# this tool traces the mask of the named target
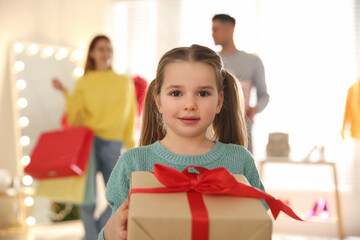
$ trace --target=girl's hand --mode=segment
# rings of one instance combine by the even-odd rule
[[[104,230],[104,236],[106,240],[126,240],[127,238],[127,230],[128,210],[129,206],[128,199],[126,199],[122,204],[116,211],[106,224]]]
[[[52,79],[53,87],[56,89],[62,91],[66,90],[66,89],[59,80],[60,79],[54,78]]]

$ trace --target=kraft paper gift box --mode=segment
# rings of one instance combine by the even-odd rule
[[[178,193],[140,193],[132,194],[130,198],[128,225],[128,240],[188,240],[192,239],[191,235],[192,227],[192,217],[186,192]],[[202,194],[205,203],[209,218],[209,240],[216,240],[238,239],[245,240],[249,239],[254,240],[264,240],[271,239],[272,229],[272,221],[261,201],[256,199],[235,196],[215,195],[210,195]],[[131,188],[153,188],[164,187],[151,172],[133,172],[131,176]],[[235,175],[237,180],[247,183],[246,178],[242,175]]]

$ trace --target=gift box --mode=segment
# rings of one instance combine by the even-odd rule
[[[132,194],[130,198],[128,225],[128,239],[133,240],[137,239],[148,240],[187,240],[194,239],[192,231],[192,219],[193,217],[186,192],[177,192],[175,193],[140,193]],[[259,199],[234,196],[201,194],[206,207],[209,222],[208,231],[208,239],[213,240],[240,239],[245,240],[249,239],[256,240],[262,240],[271,239],[272,229],[272,221],[265,208]],[[133,172],[131,176],[131,189],[139,189],[162,188],[166,186],[160,183],[154,174],[150,172]],[[247,182],[246,178],[242,175],[235,175],[236,179],[242,182]]]
[[[28,174],[37,179],[52,178],[56,178],[70,176],[80,176],[84,175],[93,142],[94,134],[91,130],[85,127],[79,127],[47,132],[42,133],[31,154],[31,161],[29,165],[25,167],[24,171]]]

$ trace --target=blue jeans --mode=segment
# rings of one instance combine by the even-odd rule
[[[113,169],[120,155],[120,152],[124,142],[118,141],[110,141],[104,140],[96,137],[94,138],[95,158],[95,164],[96,172],[100,172],[102,173],[105,184],[106,185]],[[94,204],[80,206],[80,216],[83,222],[85,230],[85,234],[86,240],[97,240],[99,233],[106,223],[110,217],[112,212],[110,206],[107,206],[106,210],[102,213],[98,220],[94,218],[94,214],[96,205]]]

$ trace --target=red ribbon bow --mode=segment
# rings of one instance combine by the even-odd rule
[[[236,180],[234,176],[225,168],[221,167],[210,170],[203,167],[195,166],[189,166],[181,172],[173,168],[155,163],[154,168],[154,176],[166,187],[156,188],[139,188],[130,190],[130,195],[136,193],[160,193],[183,192],[187,193],[189,203],[192,216],[192,239],[208,239],[208,217],[206,208],[201,194],[224,195],[228,195],[260,199],[264,199],[267,203],[273,215],[274,219],[276,219],[282,210],[285,214],[297,220],[304,221],[294,213],[292,209],[279,200],[268,194],[258,189]],[[194,168],[201,174],[197,178],[197,174],[188,172],[188,168]]]

